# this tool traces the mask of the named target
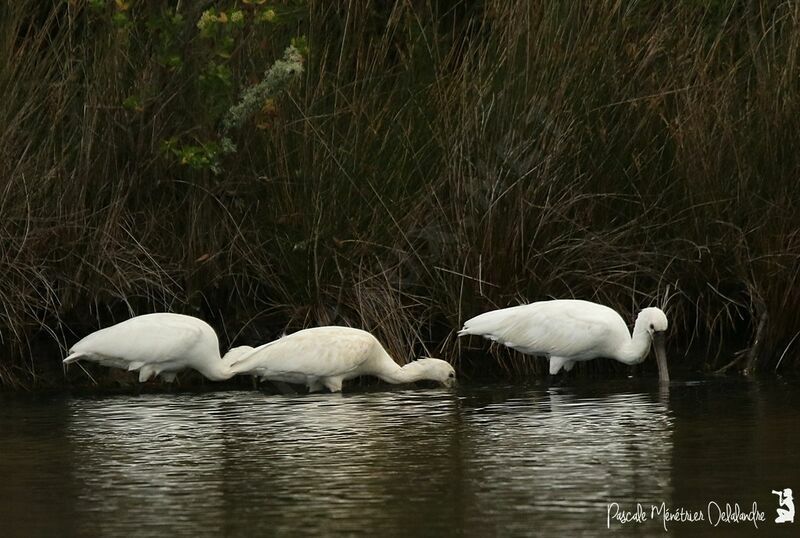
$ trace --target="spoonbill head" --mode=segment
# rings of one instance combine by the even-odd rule
[[[668,321],[666,315],[661,309],[654,307],[649,307],[642,310],[637,317],[636,323],[634,327],[635,334],[637,325],[644,325],[651,339],[656,358],[657,365],[659,372],[659,379],[663,381],[669,381],[665,343],[665,335],[668,328]],[[641,358],[645,359],[646,353]]]
[[[158,374],[169,382],[173,381],[177,372],[186,368],[194,368],[210,380],[225,380],[233,375],[227,363],[221,360],[217,335],[210,325],[195,317],[171,313],[154,313],[134,317],[90,334],[72,346],[63,362],[67,364],[81,360],[87,360],[111,367],[139,372],[139,381],[143,382]]]
[[[366,331],[348,327],[326,326],[302,330],[248,351],[241,348],[233,348],[226,356],[230,356],[229,365],[234,373],[255,375],[262,379],[307,385],[309,391],[314,392],[325,387],[334,392],[341,391],[342,382],[363,375],[375,376],[394,384],[426,380],[435,381],[449,387],[455,382],[455,371],[446,361],[432,358],[422,358],[402,366],[398,365],[376,338]]]
[[[445,361],[440,359],[428,357],[423,357],[406,364],[403,368],[409,372],[409,375],[422,379],[437,382],[446,387],[454,387],[456,380],[456,374],[452,365]]]
[[[554,375],[563,368],[569,372],[576,362],[589,360],[599,357],[611,358],[630,365],[642,362],[648,354],[650,347],[654,347],[661,381],[669,381],[664,336],[668,326],[666,315],[660,309],[652,307],[643,309],[637,317],[632,334],[618,312],[608,307],[592,302],[568,299],[543,301],[487,312],[466,321],[458,336],[479,335],[526,354],[545,356],[550,360],[550,373]]]

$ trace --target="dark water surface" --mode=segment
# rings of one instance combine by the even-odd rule
[[[465,385],[453,391],[421,388],[317,395],[269,396],[253,391],[90,397],[0,395],[0,536],[211,536],[215,535],[280,536],[489,536],[664,535],[662,516],[651,514],[652,505],[703,513],[704,521],[666,523],[670,533],[697,535],[800,535],[800,524],[774,524],[779,498],[770,491],[791,487],[800,496],[799,432],[800,393],[794,380],[717,379],[674,383],[665,391],[652,381],[599,381],[578,385]],[[755,501],[764,521],[711,524],[718,516],[712,501],[724,511],[726,502],[750,513]],[[609,505],[634,512],[641,503],[647,521],[608,524]]]

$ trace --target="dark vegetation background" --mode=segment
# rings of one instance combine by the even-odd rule
[[[553,297],[580,297],[616,307],[631,322],[641,306],[664,306],[671,321],[669,348],[673,369],[718,370],[753,344],[760,323],[762,346],[734,366],[781,372],[798,368],[800,321],[800,164],[800,1],[546,1],[521,0],[292,2],[236,1],[179,2],[78,0],[18,0],[0,9],[0,386],[26,386],[63,382],[60,360],[68,346],[93,330],[136,314],[167,310],[201,316],[217,328],[222,345],[262,342],[285,332],[320,324],[348,324],[373,331],[401,363],[421,353],[446,358],[467,372],[543,373],[547,366],[476,340],[456,341],[454,332],[466,318],[489,309]],[[304,56],[302,72],[274,91],[233,129],[222,122],[245,88],[258,82],[291,42]],[[625,369],[608,361],[593,361],[582,372]]]

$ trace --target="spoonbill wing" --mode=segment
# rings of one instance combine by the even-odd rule
[[[571,300],[541,301],[540,302],[487,312],[467,321],[459,335],[471,334],[480,335],[524,353],[573,358],[591,358],[607,354],[620,335],[629,337],[625,323],[613,309],[585,301]]]
[[[233,360],[230,367],[237,373],[250,373],[268,377],[272,375],[290,375],[320,377],[340,376],[355,370],[368,359],[370,349],[377,341],[366,332],[344,327],[321,327],[297,332],[256,348],[252,351]]]
[[[189,355],[200,340],[212,336],[216,340],[216,335],[212,329],[199,319],[176,314],[159,313],[138,316],[112,326],[97,331],[87,336],[71,347],[70,353],[105,357],[117,363],[151,364],[171,361]]]

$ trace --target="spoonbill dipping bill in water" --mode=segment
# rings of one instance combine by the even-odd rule
[[[486,312],[467,321],[457,335],[479,335],[526,354],[549,357],[549,374],[556,375],[562,367],[567,371],[571,370],[575,363],[601,357],[611,358],[629,365],[641,363],[647,355],[652,344],[655,349],[660,381],[669,381],[665,348],[665,332],[668,327],[667,317],[662,310],[652,307],[643,309],[638,315],[631,335],[625,322],[617,312],[610,308],[596,303],[580,300],[549,300]]]
[[[139,381],[143,382],[158,374],[168,382],[174,381],[177,372],[186,368],[194,368],[210,380],[219,381],[232,377],[227,361],[221,358],[217,334],[209,324],[195,317],[172,313],[153,313],[135,317],[89,334],[70,348],[69,354],[63,361],[66,365],[81,360],[93,361],[105,366],[139,372]]]
[[[421,380],[432,380],[450,388],[455,382],[455,372],[452,366],[445,361],[433,358],[422,358],[402,366],[398,365],[374,336],[368,332],[355,328],[336,326],[324,326],[302,330],[255,348],[243,346],[232,349],[227,355],[232,371],[237,374],[249,374],[268,380],[307,385],[309,392],[320,391],[324,386],[332,392],[341,392],[343,381],[365,375],[375,376],[392,384],[410,383]]]

